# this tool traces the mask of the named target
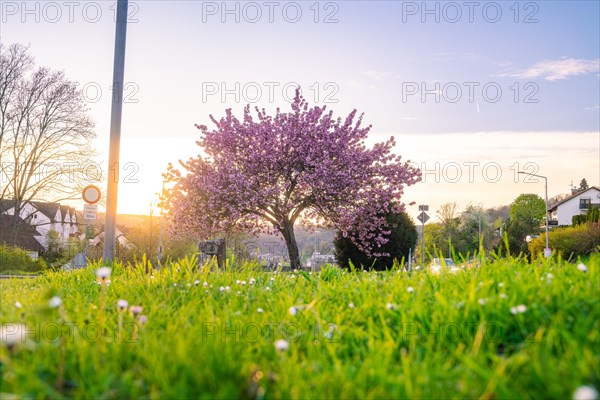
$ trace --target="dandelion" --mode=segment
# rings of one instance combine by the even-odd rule
[[[176,287],[178,286],[177,283],[174,283],[173,286]]]
[[[546,276],[546,280],[549,281],[551,281],[553,278],[553,274],[549,273]]]
[[[504,287],[504,283],[503,282],[499,282],[498,285],[498,287]]]
[[[50,308],[57,308],[62,304],[62,300],[58,296],[54,296],[49,300],[48,304]]]
[[[275,281],[275,278],[273,277],[270,278],[271,281]]]
[[[261,308],[257,308],[257,312],[259,313],[263,313],[263,309]]]
[[[291,306],[288,310],[289,314],[293,316],[297,314],[298,313],[298,309],[294,306]]]
[[[289,346],[289,344],[286,340],[282,339],[280,339],[275,342],[274,343],[275,348],[279,351],[284,351],[288,350]]]
[[[126,300],[122,299],[120,299],[119,301],[118,299],[117,305],[118,307],[121,311],[128,307],[128,302]]]
[[[272,289],[270,287],[266,287],[265,289],[266,291],[270,291]]]
[[[246,285],[246,281],[241,281],[241,285],[244,286]]]
[[[141,306],[131,306],[130,309],[131,312],[134,317],[140,314],[142,314],[141,313],[143,309]]]
[[[585,264],[581,263],[580,263],[577,265],[577,269],[582,272],[586,273],[587,272],[587,268]]]
[[[353,302],[351,302],[348,304],[348,308],[353,309],[355,308],[355,306]]]
[[[20,309],[22,306],[20,302],[16,301],[14,305],[17,309]]]
[[[521,304],[517,306],[511,308],[511,312],[513,315],[520,314],[526,312],[527,308],[525,305]]]
[[[506,299],[507,297],[508,296],[504,293],[501,293],[500,296],[501,299]]]
[[[296,269],[294,269],[293,272],[295,274],[299,271]]]
[[[416,271],[420,270],[420,266],[416,266],[415,269]]]
[[[597,400],[598,398],[598,392],[594,387],[590,386],[579,386],[573,394],[573,400]]]
[[[186,286],[186,287],[190,287],[191,285],[191,283],[187,283]]]
[[[155,278],[154,275],[151,275],[150,278],[153,279]]]
[[[219,292],[224,292],[225,291],[225,287],[221,286],[219,290],[221,291]]]
[[[239,284],[242,282],[240,280],[236,280],[236,284],[240,285]]]
[[[484,304],[485,306],[486,300],[482,298],[481,297],[478,301],[479,304],[483,306]]]
[[[203,283],[203,287],[206,288],[208,287],[208,283],[206,281]]]
[[[252,285],[254,285],[256,281],[255,280],[254,278],[250,278],[249,280],[249,284]]]
[[[409,293],[414,293],[414,288],[412,287],[408,287],[407,290]]]
[[[226,291],[230,291],[231,289],[231,287],[230,286],[226,286],[225,289]]]
[[[0,330],[0,340],[10,351],[19,341],[23,342],[27,332],[24,324],[14,323],[9,323],[2,326]]]
[[[394,305],[391,303],[387,303],[385,307],[387,308],[385,309],[392,310],[394,309]]]

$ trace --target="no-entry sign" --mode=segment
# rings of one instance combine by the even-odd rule
[[[82,190],[82,197],[85,202],[89,204],[94,204],[98,202],[101,198],[101,194],[100,190],[97,186],[93,185],[89,185]]]

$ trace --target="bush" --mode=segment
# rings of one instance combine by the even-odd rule
[[[391,213],[386,216],[387,225],[385,229],[389,229],[391,232],[388,242],[381,247],[378,251],[390,254],[390,257],[369,258],[353,243],[349,237],[344,237],[339,231],[334,241],[335,249],[335,255],[338,265],[344,268],[350,269],[349,260],[357,267],[370,268],[377,270],[391,269],[395,259],[400,260],[408,257],[409,250],[415,246],[418,236],[415,225],[409,216],[404,213]]]
[[[18,247],[4,244],[0,244],[0,273],[25,272],[37,272],[43,270],[46,266],[44,262],[41,258],[34,260],[30,257],[26,251]]]
[[[600,251],[600,223],[596,222],[588,222],[577,226],[569,227],[559,227],[549,232],[549,244],[553,251],[554,257],[560,253],[565,259],[570,259],[582,256],[587,256],[595,252]],[[531,253],[532,260],[542,254],[545,247],[545,234],[543,234],[529,243],[529,249]]]

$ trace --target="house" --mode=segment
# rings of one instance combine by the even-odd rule
[[[586,214],[588,209],[593,206],[600,208],[600,188],[596,187],[590,187],[587,189],[579,191],[564,199],[550,206],[548,210],[549,216],[549,225],[572,225],[572,218],[576,215]]]
[[[0,205],[0,224],[2,228],[0,236],[0,242],[13,243],[13,225],[16,221],[19,226],[15,243],[20,247],[33,252],[48,250],[47,238],[50,231],[57,231],[60,243],[66,244],[70,238],[80,238],[83,232],[78,223],[80,215],[74,208],[51,202],[31,201],[22,206],[15,222],[15,206],[13,200],[3,200]]]

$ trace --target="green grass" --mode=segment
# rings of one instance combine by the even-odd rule
[[[250,264],[236,272],[196,271],[191,260],[147,275],[139,268],[114,267],[109,287],[96,283],[95,266],[69,273],[49,272],[36,279],[1,281],[1,324],[23,322],[29,331],[26,341],[0,349],[0,397],[5,398],[145,398],[402,398],[567,399],[582,385],[600,386],[600,314],[599,277],[600,255],[587,260],[588,273],[580,272],[575,264],[545,260],[530,265],[520,261],[501,260],[455,274],[430,275],[424,272],[353,273],[328,268],[319,275],[256,272]],[[141,324],[128,310],[118,314],[117,299],[141,306],[148,322]],[[62,298],[62,307],[50,309],[47,302],[54,294]],[[288,351],[277,351],[274,341],[288,339]],[[525,304],[526,312],[513,315],[510,308]],[[249,282],[254,277],[256,284],[243,286],[236,280]],[[299,310],[294,316],[288,311],[293,305]],[[231,286],[231,291],[220,292],[220,286]]]

